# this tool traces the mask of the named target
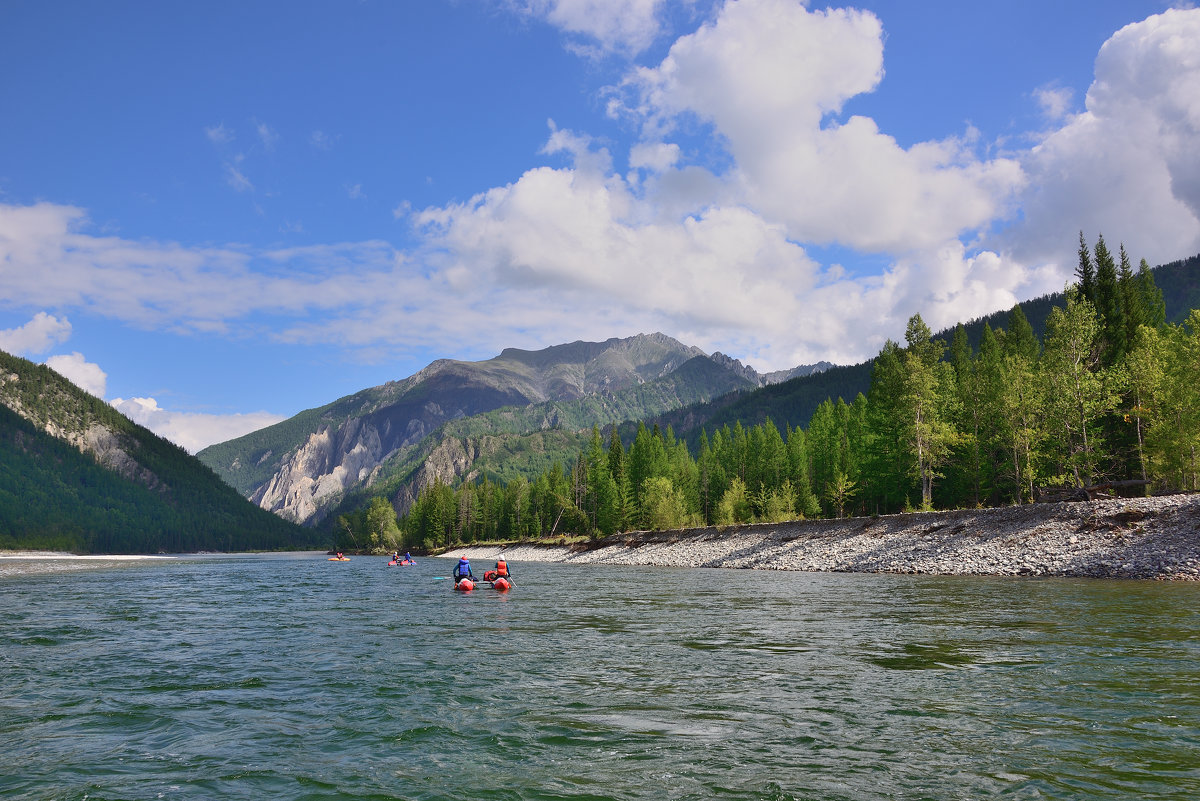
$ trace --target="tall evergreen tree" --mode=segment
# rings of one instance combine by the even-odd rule
[[[618,530],[625,530],[629,524],[632,514],[632,496],[627,457],[616,425],[612,426],[608,456],[608,463],[609,471],[613,479],[616,498]]]
[[[1124,313],[1124,337],[1126,345],[1126,352],[1131,349],[1139,327],[1146,323],[1146,310],[1140,290],[1139,283],[1134,273],[1127,253],[1122,242],[1119,252],[1119,258],[1118,278],[1121,300]]]
[[[1079,259],[1076,273],[1077,283],[1081,296],[1090,302],[1095,304],[1096,284],[1095,269],[1082,229],[1079,234],[1079,248],[1078,255]]]
[[[954,384],[957,395],[957,427],[961,434],[957,444],[956,456],[947,475],[947,484],[950,491],[950,503],[957,505],[968,499],[974,507],[980,505],[984,482],[984,458],[985,424],[988,416],[979,361],[973,357],[964,326],[960,323],[954,331],[950,348],[950,358],[954,373]],[[995,347],[995,338],[986,322],[982,336]]]
[[[1034,332],[1020,304],[1016,304],[1010,312],[1008,319],[1008,326],[1004,339],[1003,354],[1019,356],[1032,363],[1038,359],[1040,351],[1040,345]]]
[[[1130,388],[1127,418],[1134,423],[1135,429],[1139,476],[1143,480],[1149,480],[1150,472],[1146,442],[1147,434],[1159,416],[1157,402],[1164,380],[1163,366],[1165,362],[1162,338],[1158,329],[1143,325],[1138,329],[1127,357],[1127,366],[1130,378]]]
[[[903,360],[904,354],[896,342],[887,340],[872,367],[872,378],[867,401],[870,437],[867,446],[867,464],[864,472],[869,478],[866,486],[860,488],[860,497],[864,495],[869,508],[875,511],[894,511],[906,504],[909,483],[906,477],[907,454],[904,445],[905,437],[900,404],[906,378]],[[828,484],[834,480],[835,465],[820,472],[820,480],[814,479],[814,491],[828,503]],[[819,457],[821,446],[814,442],[814,464]],[[833,514],[827,505],[827,513]]]
[[[1137,277],[1141,297],[1142,307],[1145,317],[1143,323],[1154,328],[1161,328],[1166,322],[1165,303],[1162,292],[1156,285],[1152,272],[1144,258],[1140,262]]]
[[[1117,268],[1113,258],[1101,234],[1094,249],[1096,267],[1094,304],[1100,320],[1103,343],[1101,357],[1103,366],[1115,365],[1122,357],[1126,349],[1126,330]]]

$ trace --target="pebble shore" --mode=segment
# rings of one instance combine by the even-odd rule
[[[622,534],[574,546],[545,546],[525,543],[506,546],[471,546],[452,549],[444,556],[488,560],[503,554],[508,561],[587,564],[948,575],[1037,576],[1145,579],[1200,581],[1200,493],[1158,497],[1038,504],[998,508],[894,515]]]

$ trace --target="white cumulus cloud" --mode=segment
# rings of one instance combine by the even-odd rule
[[[650,45],[661,32],[659,14],[666,0],[519,0],[514,4],[522,12],[539,17],[569,34],[580,36],[595,42],[598,52],[625,51],[636,53]],[[586,47],[576,49],[588,52]]]
[[[15,329],[0,330],[0,349],[16,355],[25,356],[42,353],[70,338],[72,326],[66,317],[59,317],[39,311],[29,322]]]
[[[1073,271],[1079,230],[1092,242],[1101,232],[1111,242],[1123,241],[1132,257],[1156,264],[1200,253],[1200,89],[1200,10],[1173,9],[1120,29],[1103,45],[1096,59],[1094,80],[1086,95],[1084,111],[1068,118],[1021,158],[1031,181],[1021,198],[1023,220],[996,238],[996,246],[1007,248],[1022,262],[1058,262],[1063,280]]]
[[[92,233],[84,210],[62,205],[0,206],[0,296],[12,308],[80,310],[146,329],[369,349],[426,348],[449,355],[660,330],[709,350],[721,350],[769,370],[818,360],[855,361],[874,355],[885,338],[902,336],[904,320],[917,311],[935,328],[1011,306],[1015,300],[1061,289],[1073,269],[1078,230],[1126,244],[1131,255],[1157,263],[1195,254],[1200,243],[1200,11],[1172,10],[1119,30],[1101,49],[1082,113],[1065,115],[1068,97],[1046,89],[1040,98],[1052,128],[1024,150],[983,158],[970,131],[904,148],[869,116],[840,117],[849,100],[874,91],[884,71],[882,24],[869,12],[840,9],[810,10],[796,0],[740,0],[724,4],[710,22],[676,41],[657,65],[631,72],[614,106],[639,125],[640,142],[624,154],[609,140],[553,125],[541,154],[570,166],[536,166],[465,201],[417,210],[400,203],[393,216],[415,225],[419,243],[408,253],[380,240],[273,250],[238,245],[197,246]],[[819,261],[825,245],[845,253],[849,269]],[[869,272],[850,263],[856,255],[875,259]],[[582,8],[546,3],[539,14]]]
[[[113,407],[132,420],[182,447],[193,454],[210,445],[232,439],[281,421],[284,417],[264,412],[222,415],[173,411],[160,407],[154,398],[133,397],[128,399],[116,398],[110,401]]]
[[[736,165],[729,177],[739,188],[741,201],[773,220],[787,224],[789,236],[808,243],[838,243],[869,252],[904,252],[938,247],[950,239],[981,228],[1008,212],[1011,196],[1025,181],[1019,163],[1010,159],[979,160],[961,138],[952,137],[903,148],[870,118],[855,115],[842,123],[833,118],[850,98],[873,91],[883,76],[883,27],[871,12],[848,9],[809,10],[795,0],[743,0],[726,4],[715,21],[678,40],[658,67],[636,71],[626,83],[636,94],[629,108],[653,132],[669,131],[676,121],[691,114],[710,123],[727,145]]]
[[[84,390],[99,398],[103,398],[106,392],[107,382],[107,374],[97,364],[88,362],[80,352],[74,352],[68,355],[54,355],[45,360],[46,365]]]

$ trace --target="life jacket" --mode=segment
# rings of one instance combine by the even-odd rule
[[[504,577],[508,576],[508,569],[505,560],[501,559],[496,562],[495,574],[498,576]]]
[[[471,573],[469,561],[464,558],[459,560],[458,564],[455,570],[456,576],[461,577],[467,576]]]

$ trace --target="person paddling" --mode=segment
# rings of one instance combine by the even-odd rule
[[[469,561],[465,555],[463,555],[454,569],[453,576],[456,584],[464,578],[474,579]]]
[[[495,565],[495,568],[486,572],[484,576],[485,580],[493,581],[499,578],[505,578],[511,584],[513,583],[512,574],[504,557],[499,557]]]

